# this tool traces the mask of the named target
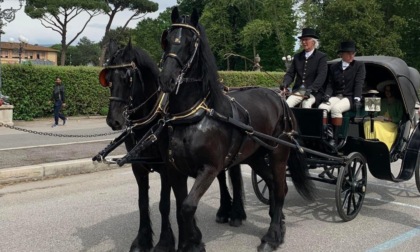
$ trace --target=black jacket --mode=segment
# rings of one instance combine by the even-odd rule
[[[329,77],[326,89],[326,94],[330,96],[336,96],[340,94],[349,98],[350,102],[352,103],[354,97],[362,98],[362,91],[365,79],[366,73],[365,66],[363,62],[358,61],[354,60],[350,64],[344,71],[342,68],[342,61],[335,63],[330,66],[330,70]]]
[[[308,89],[315,93],[319,91],[323,86],[327,77],[328,68],[327,63],[327,55],[319,50],[315,49],[311,56],[307,60],[305,56],[305,50],[299,53],[294,55],[291,65],[285,74],[282,86],[287,88],[295,79],[295,83],[293,87],[293,91],[297,91],[302,84]]]
[[[55,85],[54,88],[52,96],[52,98],[54,102],[59,101],[61,100],[64,104],[65,100],[65,92],[63,84],[59,84],[61,85]]]

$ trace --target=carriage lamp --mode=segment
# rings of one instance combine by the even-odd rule
[[[288,56],[283,56],[282,59],[285,64],[286,68],[286,70],[288,70],[292,62],[292,58],[291,55],[286,55]]]
[[[12,7],[2,10],[1,5],[0,6],[0,43],[1,41],[1,34],[3,34],[4,33],[3,28],[5,26],[5,22],[3,22],[3,19],[9,23],[15,19],[15,13],[21,9],[23,5],[24,0],[19,0],[19,8],[15,9]],[[2,55],[1,50],[1,43],[0,44],[0,99],[3,99],[1,100],[6,101],[8,97],[3,95],[2,92],[2,84],[1,73],[2,75],[1,68],[1,59]],[[4,2],[4,0],[0,0],[0,4],[2,3]]]

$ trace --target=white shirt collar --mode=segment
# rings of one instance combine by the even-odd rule
[[[313,54],[314,50],[315,49],[312,50],[308,52],[305,51],[305,57],[308,58]]]
[[[350,64],[350,63],[343,61],[342,62],[342,67],[344,71]]]

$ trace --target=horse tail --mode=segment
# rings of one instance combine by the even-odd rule
[[[304,198],[311,201],[316,198],[316,188],[313,182],[309,177],[308,165],[307,163],[306,154],[299,151],[298,146],[292,148],[289,156],[288,163],[288,169],[293,182],[299,194]],[[283,98],[283,106],[285,115],[288,119],[289,125],[289,129],[297,133],[291,137],[295,137],[295,135],[299,136],[299,129],[297,121],[292,111],[285,101]],[[300,145],[302,144],[299,138],[294,139]]]
[[[313,182],[309,177],[308,166],[306,160],[306,155],[297,150],[298,149],[293,148],[290,153],[288,161],[288,169],[293,182],[298,192],[304,199],[312,201],[316,198],[316,188]]]

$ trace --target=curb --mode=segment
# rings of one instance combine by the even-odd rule
[[[0,169],[0,185],[39,180],[63,176],[76,175],[78,174],[89,173],[120,168],[122,168],[115,164],[100,163],[95,162],[90,158],[75,160],[58,162],[27,166]],[[111,157],[108,158],[117,158],[123,156],[117,156]]]

